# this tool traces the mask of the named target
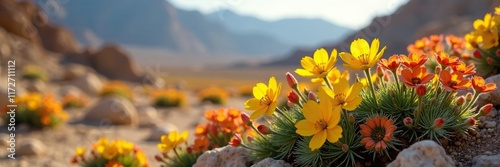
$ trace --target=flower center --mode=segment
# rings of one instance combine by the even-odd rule
[[[261,98],[259,102],[261,106],[268,105],[270,105],[272,102],[268,96],[265,96]]]
[[[382,127],[377,127],[373,129],[371,137],[372,137],[372,138],[375,142],[382,141],[384,139],[385,135],[385,129]]]
[[[453,80],[447,82],[448,87],[449,86],[452,87],[457,85],[458,83],[455,81],[451,81]]]
[[[324,119],[320,119],[320,120],[316,122],[315,127],[316,129],[325,130],[328,128],[328,124],[327,123]]]
[[[419,84],[421,83],[421,79],[417,77],[412,78],[411,80],[414,85]]]
[[[343,105],[344,104],[346,99],[346,95],[343,93],[338,93],[340,94],[337,94],[333,97],[340,103],[338,104]]]
[[[326,71],[325,67],[325,63],[318,63],[318,64],[314,66],[313,71],[318,74],[322,74]]]
[[[361,54],[359,57],[359,61],[363,64],[369,64],[369,59],[370,61],[369,56],[369,54]]]

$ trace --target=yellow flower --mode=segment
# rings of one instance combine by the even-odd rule
[[[188,135],[188,131],[185,131],[180,134],[175,130],[168,134],[168,136],[164,135],[161,136],[161,143],[156,146],[163,152],[168,152],[173,149],[187,140]]]
[[[272,76],[269,80],[269,85],[267,86],[263,83],[259,83],[255,86],[253,88],[253,92],[254,98],[250,99],[249,100],[245,102],[245,109],[250,110],[254,110],[250,117],[251,119],[255,119],[261,116],[265,113],[267,116],[272,115],[277,105],[278,104],[277,99],[280,93],[281,87],[281,83],[277,84],[276,79]]]
[[[349,77],[349,72],[346,70],[344,70],[341,74],[340,70],[339,70],[335,68],[336,69],[333,69],[330,73],[329,72],[327,76],[329,80],[331,83],[332,84],[338,83],[339,79],[342,78],[346,78],[348,81]]]
[[[75,150],[75,152],[76,156],[81,157],[83,157],[86,151],[86,147],[77,147]]]
[[[364,86],[362,87],[366,87],[369,86],[369,82],[367,78],[365,77],[359,79],[359,83],[360,83]],[[371,81],[375,83],[376,82],[377,82],[379,78],[378,78],[377,74],[373,74],[371,77]]]
[[[377,37],[371,42],[371,47],[365,39],[360,38],[355,40],[351,43],[350,48],[351,53],[342,52],[339,54],[341,58],[344,62],[344,67],[353,70],[365,70],[370,68],[376,65],[378,61],[382,56],[386,48],[385,45],[378,53],[380,43]]]
[[[335,110],[340,110],[340,108],[350,111],[351,111],[357,108],[357,106],[361,103],[362,99],[359,95],[363,87],[364,86],[360,83],[355,83],[350,87],[348,82],[345,78],[341,78],[338,83],[334,84],[333,85],[333,92],[332,90],[325,87],[321,88],[317,96],[321,99],[330,99],[332,102],[333,107],[335,107]]]
[[[137,161],[139,162],[140,166],[147,166],[148,162],[147,157],[144,153],[145,152],[139,151],[138,151],[135,153]]]
[[[479,19],[478,19],[473,22],[473,26],[476,31],[480,33],[486,32],[495,27],[498,22],[498,17],[493,16],[489,13],[485,14],[485,15],[483,20]]]
[[[492,31],[488,31],[481,33],[481,34],[478,39],[478,41],[482,42],[480,46],[481,49],[489,49],[491,48],[499,45],[498,38],[498,30],[496,27],[491,30]]]
[[[311,150],[315,150],[322,147],[326,140],[332,143],[337,142],[342,136],[342,128],[338,124],[340,120],[340,108],[334,109],[331,103],[331,101],[327,100],[321,101],[319,104],[314,101],[310,100],[303,106],[303,112],[305,119],[298,122],[295,126],[297,128],[296,133],[303,136],[309,136],[314,135],[310,141],[309,146]]]
[[[333,69],[337,59],[337,51],[335,48],[331,53],[329,58],[327,51],[323,48],[320,49],[317,49],[314,53],[313,58],[309,57],[311,56],[306,56],[301,59],[301,64],[303,68],[304,69],[296,69],[295,72],[299,75],[305,77],[314,78],[310,80],[313,82],[318,83],[319,83],[323,82],[323,78],[327,76],[328,72]]]
[[[495,8],[495,13],[496,15],[500,15],[500,6],[496,7]]]

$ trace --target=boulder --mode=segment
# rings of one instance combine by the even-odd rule
[[[437,143],[433,141],[429,140],[425,140],[413,144],[409,148],[405,149],[399,153],[395,160],[388,165],[388,167],[454,167],[454,161],[446,153],[443,147]]]
[[[496,155],[481,155],[474,157],[472,161],[473,167],[496,167],[500,166],[500,154]]]
[[[63,67],[64,69],[64,71],[62,77],[63,80],[67,80],[68,81],[76,79],[88,73],[89,72],[89,68],[86,66],[85,66],[78,64],[68,64]]]
[[[110,79],[115,80],[123,80],[133,82],[143,82],[143,72],[129,54],[117,45],[111,45],[109,44],[104,46],[98,51],[89,55],[89,61],[92,67],[99,73],[105,76]]]
[[[167,135],[171,132],[178,129],[177,128],[175,125],[166,123],[166,124],[159,125],[151,130],[151,132],[148,138],[146,139],[149,141],[160,141],[162,135]]]
[[[153,107],[147,106],[143,106],[141,107],[137,107],[137,109],[139,117],[139,127],[142,128],[155,128],[160,121],[159,120],[158,114],[157,110]]]
[[[480,107],[488,103],[492,103],[494,105],[500,105],[500,85],[497,85],[497,89],[491,92],[480,95],[476,104]],[[499,84],[500,82],[500,74],[492,76],[491,76],[485,79],[485,83],[494,83]]]
[[[257,163],[251,166],[252,167],[292,167],[292,165],[282,160],[275,160],[271,158],[265,158],[264,160],[260,161]]]
[[[233,147],[228,145],[228,146],[223,147],[204,152],[197,160],[193,167],[211,167],[215,166],[220,167],[244,167],[248,166],[250,162],[249,161],[248,157],[246,156],[248,152],[245,148],[239,147]]]
[[[121,97],[113,96],[109,96],[101,98],[94,106],[89,108],[85,115],[83,119],[84,121],[88,121],[93,123],[117,125],[133,125],[137,124],[138,120],[138,115],[136,110],[132,103],[127,99]]]
[[[100,78],[96,75],[92,73],[88,73],[72,81],[71,85],[72,85],[79,88],[84,92],[85,92],[89,95],[97,95],[99,92],[103,84],[103,83]]]
[[[63,27],[49,24],[45,24],[47,25],[41,26],[38,29],[38,33],[41,39],[42,44],[44,48],[50,51],[58,53],[66,54],[73,53],[77,53],[81,52],[82,49],[80,48],[79,44],[71,32],[67,29]]]
[[[27,87],[26,85],[26,90],[29,92],[37,92],[41,93],[45,92],[45,91],[47,87],[47,85],[42,81],[37,79],[35,80],[28,80]]]
[[[21,140],[18,145],[19,145],[17,149],[16,150],[16,154],[21,156],[34,155],[41,155],[46,152],[46,147],[44,143],[39,140],[35,139],[23,139],[25,140]]]

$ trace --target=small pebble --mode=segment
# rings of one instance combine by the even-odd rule
[[[485,128],[486,127],[487,128],[495,128],[497,123],[494,121],[490,121],[486,122]]]
[[[479,140],[478,138],[476,141],[477,144],[480,144],[481,142],[480,138]]]
[[[473,159],[472,158],[472,156],[470,155],[466,155],[463,157],[467,160]]]
[[[486,129],[482,129],[481,132],[482,134],[486,134],[487,132],[487,130]]]
[[[490,151],[487,151],[483,154],[490,155],[494,154]]]
[[[458,155],[457,152],[453,151],[455,152],[451,152],[451,155],[455,155],[454,156]]]
[[[493,131],[495,130],[491,128],[487,130],[489,133],[495,132]]]
[[[453,143],[457,146],[461,146],[463,144],[459,141],[457,141]]]

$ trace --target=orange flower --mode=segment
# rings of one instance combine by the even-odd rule
[[[203,137],[195,139],[194,144],[192,148],[194,152],[198,153],[203,152],[207,150],[209,145],[210,145],[210,143],[208,139],[209,138]]]
[[[401,71],[400,79],[408,86],[410,87],[414,87],[418,85],[419,84],[425,84],[432,80],[434,77],[434,75],[432,74],[427,74],[426,72],[426,68],[424,67],[417,67],[419,68],[414,68],[411,72],[411,70],[406,68]]]
[[[463,75],[459,73],[455,72],[451,73],[447,70],[443,70],[440,74],[440,81],[444,87],[447,91],[453,92],[457,90],[465,90],[469,88],[470,87],[470,83],[468,79],[463,78]]]
[[[386,117],[384,115],[381,119],[379,115],[376,115],[373,119],[369,118],[366,119],[366,123],[360,125],[361,130],[360,132],[363,137],[361,141],[362,144],[364,144],[366,149],[373,149],[373,148],[377,151],[381,151],[386,149],[387,147],[387,142],[390,142],[392,138],[393,134],[397,127],[393,124],[393,120]]]
[[[462,74],[468,76],[466,75],[471,75],[476,73],[474,64],[471,64],[467,66],[466,65],[464,62],[460,61],[458,61],[460,62],[456,65],[451,66],[454,72],[458,72]]]
[[[398,55],[394,54],[393,56],[389,57],[388,61],[387,59],[381,59],[379,63],[380,66],[386,69],[393,71],[397,69],[401,63],[400,59]]]
[[[206,135],[207,131],[207,126],[205,125],[197,125],[195,129],[195,136],[202,136]]]
[[[121,163],[114,161],[108,161],[110,162],[106,163],[105,167],[124,167]]]
[[[495,83],[491,83],[485,84],[485,82],[483,78],[479,76],[474,76],[472,79],[472,87],[473,87],[475,91],[482,93],[484,92],[485,93],[490,92],[496,89],[496,85]]]
[[[402,63],[403,64],[407,67],[412,68],[412,69],[416,67],[422,66],[427,60],[428,59],[426,55],[424,54],[411,53],[407,56],[403,55],[402,54],[400,58]]]
[[[459,63],[459,58],[454,56],[450,56],[445,52],[441,51],[437,53],[436,58],[439,64],[441,64],[443,67],[443,69],[448,66],[458,65]]]

